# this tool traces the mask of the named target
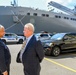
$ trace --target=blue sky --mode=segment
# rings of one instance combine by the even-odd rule
[[[45,10],[48,10],[48,7],[47,6],[49,1],[54,1],[59,3],[72,9],[73,9],[76,4],[76,0],[18,0],[18,4],[19,6],[28,7],[37,8]],[[4,6],[2,5],[6,6],[10,6],[11,1],[14,1],[12,0],[0,0],[0,6]]]

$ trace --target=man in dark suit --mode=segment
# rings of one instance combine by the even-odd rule
[[[27,23],[24,27],[24,32],[23,30],[24,34],[24,36],[25,36],[27,40],[28,38],[26,45],[25,44],[24,48],[22,48],[20,52],[19,52],[17,56],[17,60],[15,60],[19,63],[20,62],[23,64],[24,68],[24,74],[27,75],[40,75],[41,66],[40,65],[41,62],[44,57],[44,53],[42,45],[40,41],[35,39],[37,38],[34,36],[34,28],[33,24],[29,23]],[[24,44],[23,43],[23,45],[24,45]]]
[[[3,26],[1,24],[0,26],[0,75],[9,75],[10,68],[11,56],[8,48],[1,39],[4,35],[5,34],[5,30]]]

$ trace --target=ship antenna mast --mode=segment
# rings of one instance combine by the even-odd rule
[[[18,0],[13,0],[13,3],[11,0],[11,5],[15,7],[19,6],[18,5]]]

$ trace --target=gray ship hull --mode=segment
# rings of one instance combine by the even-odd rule
[[[5,10],[2,11],[6,13],[2,13],[1,11],[0,18],[0,24],[4,25],[4,26],[6,30],[6,32],[10,32],[15,33],[19,35],[23,35],[23,28],[25,24],[30,22],[34,24],[35,28],[35,33],[37,33],[41,31],[46,31],[51,33],[56,32],[76,32],[76,24],[75,26],[76,22],[76,21],[69,20],[57,18],[55,18],[55,15],[61,15],[63,18],[63,16],[67,16],[68,15],[58,14],[57,14],[50,12],[49,13],[45,11],[41,11],[41,12],[38,10],[39,11],[35,10],[31,10],[30,14],[32,12],[37,12],[42,13],[40,12],[44,13],[43,12],[50,14],[48,15],[52,15],[50,17],[36,16],[27,15],[21,14],[17,14],[17,17],[19,20],[20,21],[16,22],[13,20],[13,16],[16,16],[14,13],[13,15],[10,11],[10,14],[7,13],[11,10],[8,9],[8,10],[5,11]],[[13,11],[14,12],[19,9],[20,9],[20,10],[24,8],[17,8],[19,7],[15,8],[13,7],[11,8]],[[25,9],[24,11],[26,11]]]
[[[47,32],[51,32],[52,33],[52,32],[76,32],[76,28],[71,27],[68,24],[64,23],[62,21],[59,21],[52,18],[49,18],[49,19],[48,18],[42,18],[43,17],[25,16],[25,18],[21,22],[15,23],[13,22],[13,16],[12,15],[2,15],[0,16],[0,24],[4,25],[5,28],[6,29],[6,32],[12,32],[17,34],[23,34],[23,25],[25,25],[25,24],[30,22],[30,19],[33,19],[34,20],[35,30],[36,33],[41,31],[47,31]],[[19,16],[19,18],[22,18],[22,16]],[[23,23],[21,24],[21,22]],[[12,27],[10,27],[11,25]],[[23,25],[22,24],[23,24]],[[12,26],[13,25],[13,26]],[[10,27],[10,28],[9,27]]]

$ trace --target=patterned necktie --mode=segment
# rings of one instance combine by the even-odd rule
[[[26,45],[27,41],[28,40],[24,41],[22,46],[21,48],[20,57],[21,62],[22,60],[22,56],[25,50]]]
[[[23,50],[26,44],[26,41],[24,41],[21,48],[21,52]]]

